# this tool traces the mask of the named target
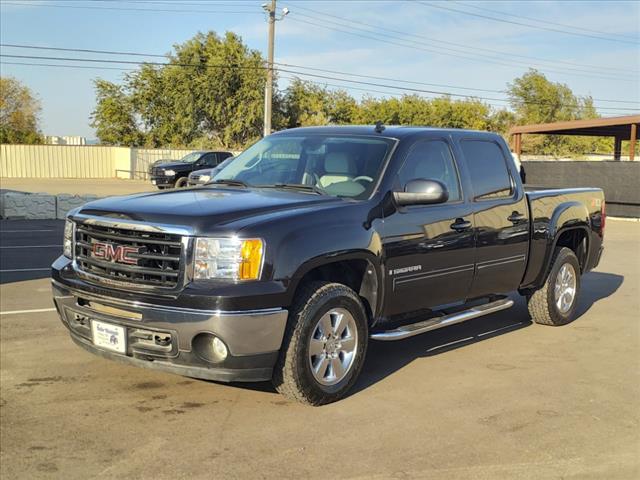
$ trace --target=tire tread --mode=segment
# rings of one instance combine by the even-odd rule
[[[320,396],[309,387],[298,381],[301,377],[301,372],[298,372],[298,363],[295,353],[301,341],[303,331],[301,319],[314,303],[321,302],[324,297],[332,297],[337,293],[348,296],[361,305],[361,301],[354,291],[342,284],[323,281],[314,281],[303,285],[297,294],[290,312],[280,354],[273,373],[272,383],[279,393],[288,398],[304,404],[317,406],[334,401],[341,397],[348,389],[341,393],[332,395],[328,398],[324,395]]]

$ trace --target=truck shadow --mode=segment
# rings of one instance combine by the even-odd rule
[[[355,394],[380,381],[417,359],[442,354],[453,350],[525,328],[532,325],[524,298],[517,294],[510,295],[515,303],[513,308],[490,315],[397,342],[370,342],[366,362],[360,377],[351,394]],[[580,322],[581,317],[597,302],[610,296],[617,291],[624,280],[623,276],[608,273],[592,272],[583,277],[582,288],[577,317],[574,322]]]
[[[531,326],[525,299],[516,293],[509,295],[516,302],[511,309],[434,331],[404,340],[395,342],[370,341],[366,361],[358,381],[353,389],[347,396],[355,394],[384,379],[419,358],[434,356]],[[574,322],[580,322],[580,317],[585,313],[597,302],[612,295],[622,284],[624,277],[616,274],[592,272],[582,278],[582,289],[577,318]],[[268,393],[276,393],[270,382],[252,382],[250,383],[232,383],[235,387]]]

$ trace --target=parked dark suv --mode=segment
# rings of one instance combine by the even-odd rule
[[[188,177],[191,171],[215,167],[227,158],[233,155],[231,152],[223,151],[197,151],[188,154],[179,160],[160,160],[154,163],[150,167],[149,172],[152,184],[156,185],[159,189],[170,188],[179,188],[186,187],[188,183]]]

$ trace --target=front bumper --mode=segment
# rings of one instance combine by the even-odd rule
[[[146,303],[99,295],[71,287],[54,279],[52,283],[54,302],[63,323],[69,331],[74,342],[94,354],[117,361],[192,377],[220,381],[261,381],[270,379],[282,340],[288,313],[285,309],[272,309],[231,312],[212,310],[202,310]],[[91,321],[100,321],[125,328],[126,350],[124,354],[104,349],[93,344]],[[211,342],[202,340],[213,334],[225,343],[228,349],[228,356],[222,361],[214,361],[208,351]]]
[[[176,176],[156,176],[152,175],[150,178],[152,184],[161,187],[161,186],[168,187],[172,187],[175,183],[177,179]]]
[[[192,180],[190,177],[188,181],[188,186],[192,187],[193,186],[201,186],[206,184],[209,180],[204,181],[198,180]]]

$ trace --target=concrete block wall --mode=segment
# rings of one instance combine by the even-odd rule
[[[94,195],[72,195],[66,194],[52,195],[40,193],[28,193],[7,191],[0,194],[0,217],[4,219],[64,219],[68,211],[72,209],[83,205],[88,202],[100,198]]]
[[[78,195],[64,194],[60,194],[56,196],[57,201],[56,204],[56,218],[60,219],[64,219],[69,211],[73,209],[81,206],[91,201],[99,199],[99,197],[95,195]]]
[[[527,184],[551,187],[598,187],[604,190],[607,206],[607,215],[614,216],[640,218],[640,162],[604,161],[523,161],[526,174]]]

